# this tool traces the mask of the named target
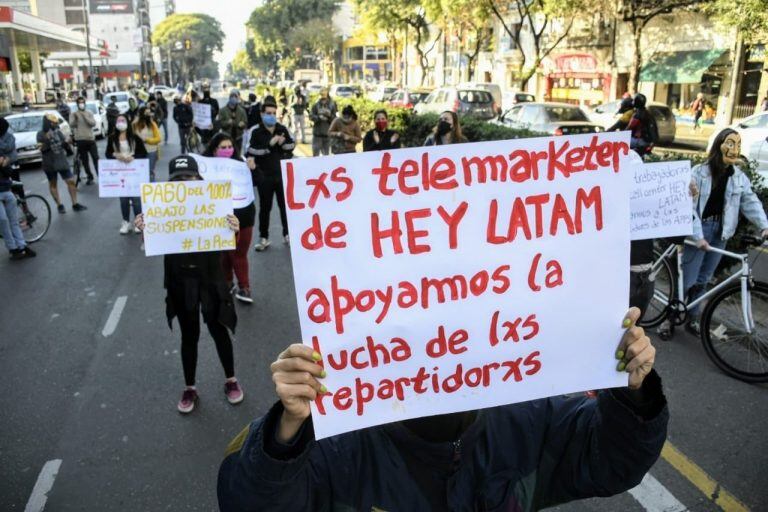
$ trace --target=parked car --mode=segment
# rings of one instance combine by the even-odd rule
[[[504,125],[514,129],[523,129],[550,135],[570,135],[602,132],[603,128],[599,124],[591,122],[586,114],[579,106],[565,103],[542,102],[540,103],[523,103],[515,106],[505,112],[495,123]]]
[[[163,85],[155,85],[150,88],[148,92],[154,96],[156,92],[160,91],[165,99],[171,99],[176,92],[176,89]],[[213,90],[213,85],[212,88]]]
[[[742,154],[745,159],[757,161],[757,170],[763,177],[768,178],[768,112],[762,112],[743,119],[740,121],[729,126],[739,133],[742,139]],[[713,133],[708,142],[707,151],[709,151],[715,138],[719,132],[717,131]]]
[[[413,109],[415,105],[424,100],[430,93],[432,89],[400,89],[391,95],[388,102],[390,106],[411,109]]]
[[[311,82],[306,85],[307,92],[308,94],[319,93],[325,86],[319,83],[313,82]]]
[[[494,111],[494,101],[492,95],[488,91],[476,89],[468,89],[453,87],[445,87],[434,90],[422,101],[414,107],[414,113],[418,114],[433,113],[440,113],[446,111],[453,111],[460,115],[466,115],[486,120],[493,119],[496,115]]]
[[[333,84],[330,88],[329,93],[332,98],[343,97],[348,97],[352,98],[357,96],[357,90],[354,86],[346,84]]]
[[[43,159],[37,141],[37,132],[41,130],[43,125],[43,117],[48,113],[56,115],[59,120],[61,130],[67,139],[71,140],[71,130],[67,121],[55,110],[39,110],[10,115],[5,118],[8,122],[15,139],[18,156],[17,161],[20,165],[39,162]]]
[[[496,115],[501,114],[502,96],[502,91],[499,85],[491,83],[468,82],[460,84],[459,88],[482,90],[488,91],[493,97]]]
[[[101,101],[86,101],[86,110],[92,113],[97,124],[93,128],[93,133],[96,138],[102,138],[107,135],[108,127],[106,116],[106,109]],[[68,103],[70,111],[74,113],[77,109],[77,103]]]
[[[655,102],[649,102],[647,105],[648,110],[654,117],[656,121],[659,135],[659,144],[670,144],[674,141],[676,132],[676,119],[671,109],[666,104]],[[593,108],[587,112],[590,120],[600,125],[606,130],[613,125],[618,117],[617,113],[622,100],[616,100]]]
[[[105,104],[109,104],[111,97],[114,96],[116,100],[117,105],[120,110],[120,113],[126,113],[129,109],[129,98],[133,97],[130,93],[123,91],[118,92],[113,92],[105,94],[104,97]]]
[[[502,94],[501,106],[502,112],[505,112],[514,106],[520,103],[535,102],[536,100],[535,96],[531,94],[523,92],[509,91],[504,91]]]
[[[380,84],[374,87],[372,92],[368,94],[368,98],[373,101],[379,102],[383,102],[388,101],[391,96],[398,90],[396,86],[384,84]]]

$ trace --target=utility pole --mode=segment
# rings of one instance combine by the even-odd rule
[[[742,71],[744,56],[744,44],[743,37],[740,31],[736,35],[735,53],[733,61],[733,66],[731,74],[728,102],[725,114],[725,126],[729,125],[733,122],[734,113],[738,104],[738,97],[737,90],[741,82],[740,77]]]
[[[89,81],[92,85],[94,84],[93,73],[93,65],[91,49],[90,42],[90,35],[89,12],[89,0],[85,0],[83,4],[83,10],[85,22],[85,29],[86,47],[88,59]]]

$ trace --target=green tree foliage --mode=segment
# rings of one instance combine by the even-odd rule
[[[243,80],[260,75],[260,70],[255,67],[251,58],[246,49],[238,51],[231,62],[228,66],[228,79]]]
[[[768,0],[714,0],[706,6],[705,11],[714,16],[716,20],[727,26],[736,27],[748,43],[765,43],[768,39]]]
[[[218,21],[213,17],[203,14],[173,14],[158,24],[153,33],[153,44],[163,49],[164,52],[171,51],[177,68],[177,76],[183,76],[190,81],[201,75],[201,69],[208,63],[213,61],[213,51],[222,51],[225,35]],[[191,48],[185,50],[184,45],[188,39]],[[177,43],[181,43],[182,49],[177,51],[176,47]]]

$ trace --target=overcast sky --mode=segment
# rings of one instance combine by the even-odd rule
[[[226,35],[223,53],[215,55],[221,74],[225,72],[226,64],[230,62],[237,51],[245,41],[245,24],[254,8],[260,4],[261,0],[176,0],[176,13],[200,13],[209,15],[217,19],[221,24],[223,31]]]

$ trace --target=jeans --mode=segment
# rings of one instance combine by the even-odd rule
[[[330,155],[330,141],[329,137],[323,137],[315,135],[313,137],[312,144],[313,156]]]
[[[191,128],[189,127],[185,128],[179,127],[179,134],[181,150],[181,153],[184,154],[188,153],[187,142],[187,138],[190,132]]]
[[[15,197],[11,191],[0,192],[0,233],[6,246],[9,251],[24,249],[27,245],[20,228],[19,224],[17,203]]]
[[[149,165],[150,177],[150,182],[155,182],[155,171],[156,165],[158,158],[158,151],[154,151],[152,152],[148,152]]]
[[[122,217],[125,222],[129,222],[130,218],[130,205],[133,204],[133,212],[135,217],[142,213],[142,206],[140,197],[120,197],[120,204]]]
[[[89,161],[89,155],[93,163],[95,171],[98,172],[98,163],[99,157],[96,142],[91,140],[79,140],[81,141],[76,141],[77,153],[82,163],[82,165],[88,179],[93,179],[93,174],[91,171]],[[79,178],[79,172],[77,177]]]
[[[721,258],[721,254],[701,250],[686,244],[683,255],[684,288],[688,295],[688,302],[691,302],[703,294],[717,267]],[[721,221],[703,220],[702,225],[704,236],[710,246],[721,249],[725,247],[726,241],[721,238]],[[688,310],[691,317],[696,318],[699,314],[699,306]]]
[[[163,119],[160,124],[164,131],[164,140],[166,144],[168,141],[168,123],[167,118],[163,118]]]
[[[306,125],[305,121],[306,117],[302,114],[294,115],[295,127],[295,136],[294,138],[298,141],[300,137],[301,143],[305,143],[305,131]]]
[[[259,226],[260,238],[269,239],[269,229],[270,215],[274,198],[276,195],[278,204],[284,236],[288,235],[288,228],[282,179],[280,175],[264,175],[263,173],[256,179],[256,185],[259,197]]]

